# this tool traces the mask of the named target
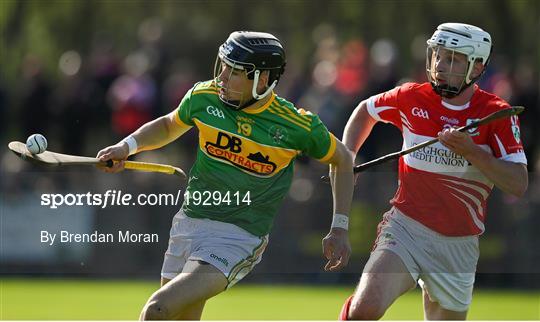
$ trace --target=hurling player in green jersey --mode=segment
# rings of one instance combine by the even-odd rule
[[[121,161],[103,171],[116,172],[123,169],[123,161],[130,155],[142,151],[156,149],[172,142],[193,127],[199,129],[199,146],[195,163],[190,172],[183,205],[173,219],[168,249],[166,253],[161,274],[161,288],[152,295],[141,312],[140,319],[200,319],[206,300],[232,286],[250,272],[262,257],[276,212],[291,185],[295,160],[298,155],[304,154],[330,165],[333,200],[333,217],[330,231],[323,240],[323,254],[328,260],[324,270],[335,271],[347,265],[351,251],[348,236],[348,217],[353,190],[352,156],[343,144],[331,134],[317,116],[296,107],[291,103],[275,94],[274,89],[284,71],[285,65],[285,53],[280,41],[271,34],[259,32],[233,32],[219,49],[213,79],[195,84],[186,94],[177,108],[170,113],[144,125],[125,139],[100,151],[97,156],[102,160],[116,160]]]

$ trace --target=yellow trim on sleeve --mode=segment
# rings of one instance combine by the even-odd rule
[[[176,110],[174,119],[175,121],[181,128],[186,129],[190,129],[192,126],[185,123],[180,119],[178,111],[177,112]]]
[[[299,115],[290,110],[283,106],[276,104],[272,106],[275,107],[276,110],[280,110],[285,112],[284,113],[300,122],[309,127],[311,126],[311,118],[303,115]]]
[[[335,153],[336,149],[336,140],[337,140],[333,134],[331,132],[330,135],[330,145],[329,149],[327,153],[323,158],[319,159],[317,159],[321,162],[326,162],[331,158],[332,158]]]
[[[283,118],[296,125],[304,129],[309,132],[312,130],[307,126],[292,118],[287,114],[284,113],[284,112],[276,110],[277,109],[273,106],[272,106],[268,108],[268,111]]]
[[[300,114],[305,116],[306,115],[313,115],[310,111],[306,111],[306,110],[302,108],[298,108],[298,111]]]

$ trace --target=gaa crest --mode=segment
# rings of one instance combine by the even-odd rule
[[[511,128],[514,138],[519,145],[520,142],[520,130],[518,124],[518,119],[517,115],[513,115],[511,118],[511,122],[512,124]]]
[[[272,140],[274,144],[279,144],[287,140],[288,134],[287,130],[285,128],[278,126],[274,125],[270,127],[269,132],[269,136]]]

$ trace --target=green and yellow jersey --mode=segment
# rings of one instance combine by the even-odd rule
[[[215,84],[212,80],[196,84],[185,96],[177,108],[176,121],[181,126],[196,126],[199,131],[199,145],[196,161],[190,171],[188,184],[182,208],[186,215],[193,218],[205,218],[234,224],[257,236],[263,236],[269,233],[277,210],[292,182],[294,161],[298,155],[304,154],[324,162],[333,156],[336,146],[336,139],[327,129],[317,116],[296,107],[291,103],[273,93],[271,98],[264,106],[252,111],[236,111],[226,106],[219,98]]]

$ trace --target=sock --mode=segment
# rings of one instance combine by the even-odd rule
[[[341,321],[347,321],[348,319],[348,315],[350,307],[353,297],[353,295],[351,295],[345,302],[342,308],[338,319]]]

